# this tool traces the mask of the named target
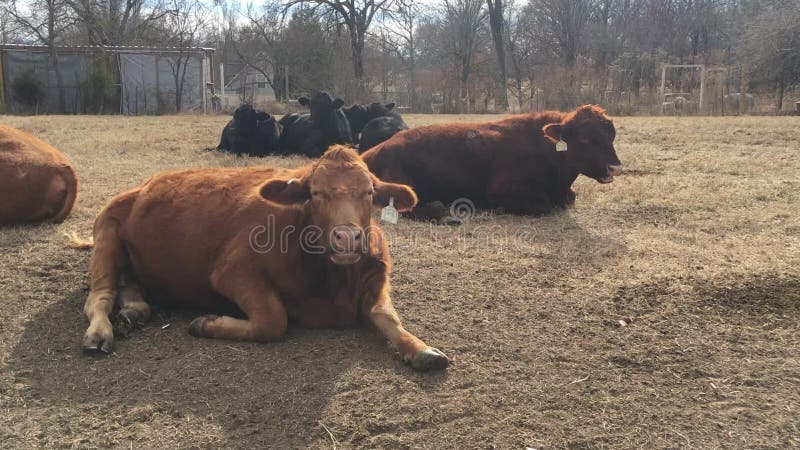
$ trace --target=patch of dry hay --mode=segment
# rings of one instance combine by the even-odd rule
[[[110,197],[159,171],[188,167],[270,165],[298,166],[305,158],[240,158],[205,150],[215,146],[228,117],[1,117],[1,121],[37,134],[69,155],[81,177],[80,203],[65,223],[0,229],[0,417],[0,447],[62,446],[207,447],[326,447],[333,439],[349,447],[510,448],[525,447],[790,447],[800,445],[797,419],[800,408],[800,246],[800,175],[798,121],[794,118],[618,118],[618,154],[629,172],[608,186],[579,178],[576,210],[544,218],[480,215],[460,229],[407,222],[388,227],[395,261],[394,299],[407,327],[455,359],[447,375],[415,374],[389,355],[381,341],[359,331],[293,331],[285,343],[263,345],[191,339],[184,332],[192,314],[160,312],[146,328],[119,342],[115,358],[95,359],[82,357],[77,349],[85,324],[80,311],[86,292],[87,254],[67,247],[62,232],[88,236],[94,216]],[[408,124],[491,119],[486,117],[408,115]]]

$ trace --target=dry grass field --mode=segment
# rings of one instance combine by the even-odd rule
[[[367,330],[291,330],[285,342],[262,344],[194,339],[185,330],[196,313],[159,310],[145,327],[118,341],[113,356],[85,357],[78,348],[86,325],[81,310],[87,293],[87,253],[67,247],[63,232],[89,236],[94,216],[109,198],[156,172],[188,166],[303,165],[305,158],[239,158],[205,150],[215,145],[227,117],[0,117],[0,122],[33,132],[65,152],[77,168],[82,183],[77,207],[65,223],[0,229],[0,448],[498,448],[787,448],[800,446],[800,122],[799,118],[618,118],[617,150],[628,172],[607,186],[579,177],[575,210],[542,218],[481,214],[459,229],[406,221],[385,227],[392,238],[394,302],[409,329],[454,359],[447,373],[416,373],[399,361],[383,340]],[[493,117],[409,116],[410,125],[459,120],[489,120]]]

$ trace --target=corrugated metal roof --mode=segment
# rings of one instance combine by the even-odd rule
[[[215,51],[215,48],[203,47],[187,47],[183,48],[177,47],[130,46],[110,46],[72,45],[70,46],[56,46],[57,51],[74,52],[92,50],[116,52],[129,52],[133,51],[158,53],[159,52],[163,53],[188,52],[197,53],[202,52],[206,53]],[[11,50],[36,50],[49,51],[48,47],[43,45],[13,44],[0,44],[0,48]]]

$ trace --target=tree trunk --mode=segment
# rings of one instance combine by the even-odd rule
[[[776,114],[779,114],[781,112],[783,104],[784,88],[785,88],[783,80],[778,80],[777,84],[776,93]],[[740,98],[740,102],[744,100],[743,98]]]
[[[470,65],[468,61],[462,61],[462,64],[460,82],[459,97],[457,103],[457,113],[463,113],[464,107],[468,105],[469,99],[469,92],[468,84],[470,72]]]
[[[408,89],[409,93],[409,105],[412,111],[417,111],[416,86],[416,68],[415,49],[413,40],[413,36],[410,41],[409,48],[410,55],[409,60],[409,68],[410,72]]]
[[[55,44],[55,26],[56,6],[53,0],[48,1],[48,29],[47,42],[53,62],[57,85],[59,106],[59,113],[62,114],[66,113],[66,102],[64,90],[63,77]]]
[[[364,47],[365,34],[358,26],[354,20],[348,25],[351,42],[352,61],[353,65],[355,86],[354,99],[364,100],[365,93],[364,78],[363,53]]]
[[[180,69],[181,65],[180,58],[178,58],[177,66],[176,69],[177,69],[175,77],[175,83],[176,87],[175,96],[175,105],[177,113],[181,112],[181,100],[182,92],[180,78]]]
[[[748,86],[747,75],[747,68],[743,65],[741,69],[740,82],[739,96],[738,113],[740,115],[746,115],[746,98]]]
[[[498,94],[496,109],[503,111],[508,111],[507,82],[507,74],[505,56],[505,48],[503,36],[504,31],[503,10],[503,0],[487,0],[490,26],[498,61],[498,65],[499,71],[497,75]]]

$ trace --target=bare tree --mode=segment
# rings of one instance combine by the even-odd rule
[[[539,47],[549,46],[560,59],[567,76],[559,88],[561,96],[559,103],[559,107],[569,107],[576,103],[575,87],[576,69],[576,63],[583,48],[584,35],[591,16],[592,7],[591,0],[531,0],[529,4],[534,21],[533,26],[541,33],[538,37],[542,40]]]
[[[140,40],[147,29],[155,25],[158,20],[164,17],[167,13],[161,0],[64,0],[81,20],[81,24],[84,28],[90,43],[96,45],[130,45]]]
[[[377,14],[389,10],[392,6],[394,0],[290,0],[287,7],[299,4],[309,4],[321,8],[327,12],[334,14],[342,20],[348,32],[350,40],[353,71],[359,90],[364,90],[364,50],[367,33]],[[363,91],[358,93],[363,95]]]
[[[0,7],[0,43],[7,43],[16,41],[20,39],[18,30],[18,26],[15,22],[14,19],[7,9],[7,5]],[[0,2],[1,5],[5,2]]]
[[[483,0],[443,0],[442,10],[443,16],[443,21],[440,35],[446,48],[446,52],[454,56],[458,62],[460,103],[469,99],[469,81],[476,51],[483,37],[482,33],[485,22],[486,13],[483,8]],[[458,109],[464,109],[460,104]]]
[[[193,60],[192,47],[195,47],[202,37],[208,23],[210,12],[200,0],[170,0],[167,12],[163,17],[162,24],[165,34],[168,38],[169,44],[177,49],[176,56],[167,58],[173,78],[175,90],[175,108],[176,112],[181,112],[187,69]],[[205,90],[205,85],[200,88]]]
[[[393,26],[387,26],[384,28],[388,33],[393,34],[402,49],[400,53],[406,63],[409,77],[407,87],[410,106],[415,110],[417,106],[416,77],[417,67],[417,53],[416,30],[421,13],[419,5],[413,0],[396,0],[396,7],[391,14],[394,22]]]
[[[74,22],[71,12],[63,0],[36,0],[21,7],[16,1],[12,0],[4,9],[5,13],[9,16],[21,32],[32,37],[41,44],[47,46],[53,66],[56,78],[58,97],[59,112],[66,113],[66,103],[63,76],[56,46],[65,31],[72,27]]]
[[[530,6],[536,19],[535,25],[541,27],[547,37],[557,49],[564,62],[569,68],[573,68],[582,47],[584,34],[591,15],[591,5],[590,0],[531,0]]]
[[[750,76],[753,81],[773,85],[775,89],[775,107],[776,113],[782,111],[784,93],[786,88],[794,84],[800,83],[800,1],[792,0],[790,8],[767,9],[750,21],[744,34],[743,54],[748,67],[752,70]],[[739,101],[744,102],[744,98]]]
[[[506,52],[504,36],[505,15],[504,10],[504,0],[486,0],[490,27],[495,49],[496,56],[498,61],[498,105],[503,111],[508,110]]]
[[[534,67],[539,63],[537,56],[544,54],[537,47],[538,41],[531,32],[533,28],[533,21],[530,8],[521,8],[512,2],[508,2],[506,13],[506,44],[508,51],[509,66],[513,80],[512,89],[520,108],[524,110],[526,88],[524,83],[528,80],[528,89],[533,90]]]
[[[229,28],[229,40],[236,54],[242,62],[263,76],[266,81],[277,95],[281,91],[280,86],[275,80],[280,71],[279,63],[282,41],[281,36],[285,34],[285,28],[283,22],[283,6],[277,2],[266,2],[261,8],[257,8],[252,4],[248,4],[243,14],[247,22],[236,29],[233,20]],[[284,93],[284,98],[288,99],[288,93]]]

